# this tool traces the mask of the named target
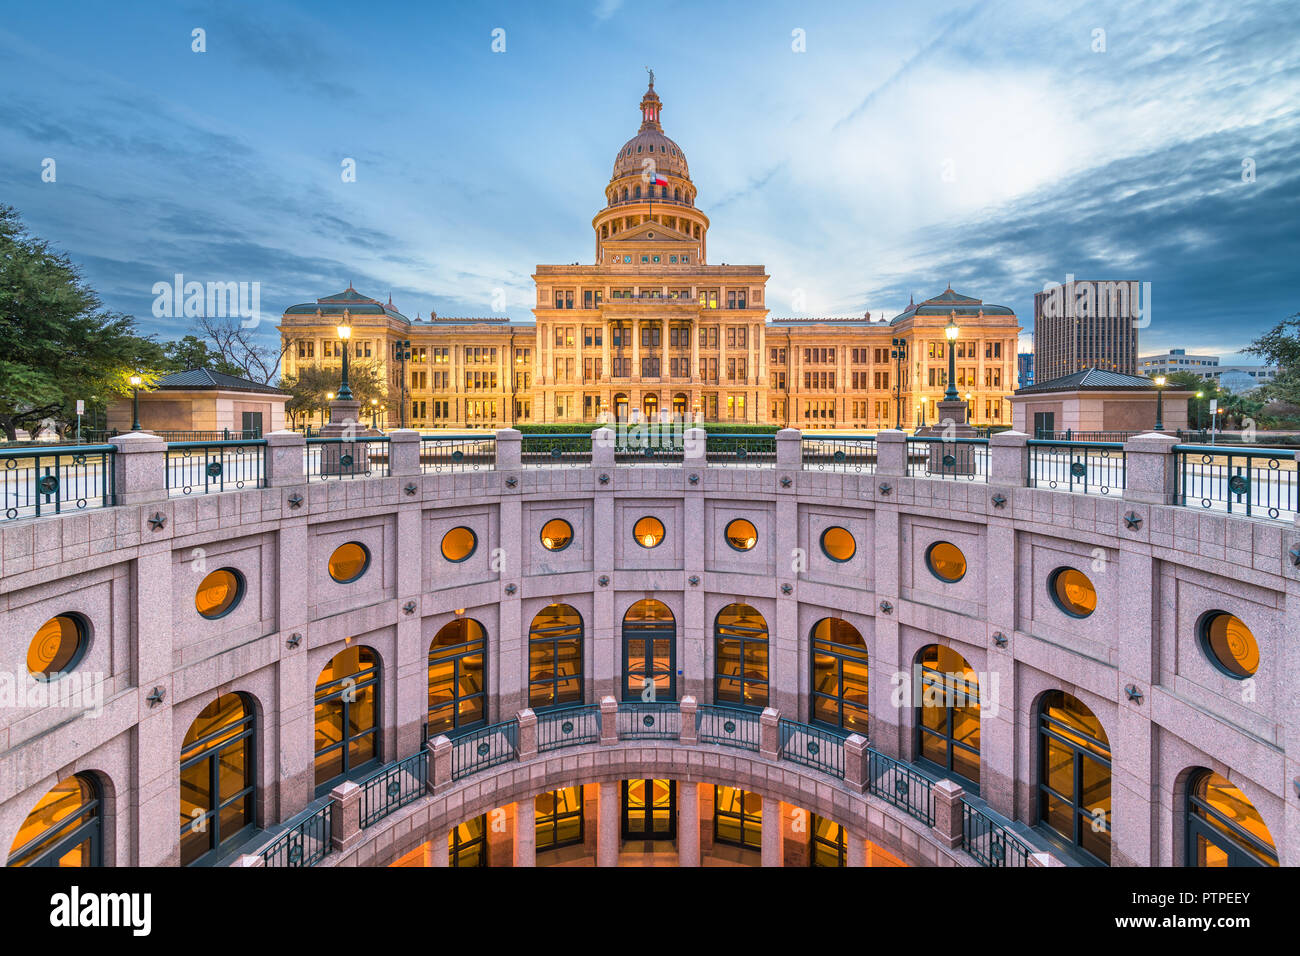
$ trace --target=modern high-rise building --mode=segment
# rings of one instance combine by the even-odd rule
[[[697,191],[683,149],[663,132],[660,99],[651,82],[640,103],[641,128],[619,148],[594,227],[594,263],[536,266],[534,322],[513,322],[505,317],[409,319],[391,306],[349,290],[286,309],[281,326],[286,374],[311,364],[342,362],[335,325],[351,324],[353,355],[382,363],[391,397],[403,403],[398,419],[416,427],[459,426],[505,427],[520,423],[594,422],[602,417],[653,422],[667,415],[708,421],[873,429],[935,420],[947,380],[945,325],[956,322],[956,385],[977,424],[1009,423],[1008,395],[1014,388],[1017,319],[1012,309],[947,289],[887,320],[883,317],[769,317],[766,269],[758,264],[714,264],[708,256],[709,218],[697,203]]]
[[[1150,302],[1142,302],[1144,284],[1126,280],[1111,281],[1075,280],[1071,277],[1066,282],[1036,294],[1034,305],[1034,332],[1035,376],[1038,381],[1049,381],[1089,368],[1093,368],[1130,375],[1138,375],[1138,328],[1149,315]]]
[[[1018,370],[1017,381],[1017,387],[1022,388],[1034,384],[1034,352],[1019,352],[1017,358],[1017,366]]]

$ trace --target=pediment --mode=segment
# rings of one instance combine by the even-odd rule
[[[696,239],[683,233],[659,223],[644,223],[618,233],[603,240],[604,244],[611,245],[622,243],[668,242],[697,243]]]

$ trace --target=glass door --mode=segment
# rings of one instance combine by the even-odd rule
[[[623,781],[621,815],[623,840],[673,840],[676,836],[675,782],[670,780],[639,779]]]

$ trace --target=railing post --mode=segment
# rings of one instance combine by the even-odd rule
[[[591,444],[592,468],[597,469],[613,468],[615,464],[616,432],[612,427],[605,425],[593,430]]]
[[[851,735],[845,740],[844,747],[845,760],[844,775],[844,783],[856,792],[864,790],[868,781],[869,767],[868,742],[866,738],[856,733]]]
[[[130,433],[111,438],[109,443],[115,446],[116,452],[113,456],[113,463],[116,500],[118,505],[129,505],[166,500],[167,494],[165,471],[167,461],[166,444],[163,439],[150,433]]]
[[[452,781],[452,746],[450,740],[444,735],[440,735],[428,742],[427,747],[430,753],[428,761],[428,789],[432,792],[438,792],[448,786]]]
[[[421,474],[420,451],[420,434],[414,429],[396,429],[389,433],[388,453],[389,457],[389,475],[396,477],[415,476]]]
[[[963,841],[963,812],[962,808],[964,789],[953,781],[946,779],[932,785],[934,805],[935,821],[933,829],[935,838],[941,845],[951,848],[960,846]]]
[[[907,436],[902,430],[886,429],[877,432],[876,441],[877,458],[876,475],[904,476],[907,474]]]
[[[283,430],[267,433],[265,437],[265,455],[263,464],[265,487],[269,488],[282,487],[302,484],[304,480],[304,467],[306,439],[297,432]]]
[[[614,697],[607,695],[600,700],[600,745],[612,745],[618,743],[617,718],[618,704]]]
[[[1017,431],[1005,431],[989,437],[990,461],[989,484],[1016,488],[1027,487],[1029,474],[1027,455],[1028,435]]]
[[[707,462],[706,454],[707,450],[707,432],[704,428],[693,427],[685,430],[683,440],[683,461],[684,467],[693,464],[702,465]]]
[[[506,473],[517,472],[521,467],[521,445],[522,435],[519,430],[511,428],[496,430],[495,437],[495,467],[497,471]]]
[[[1126,485],[1123,496],[1125,500],[1153,504],[1173,504],[1177,486],[1177,456],[1172,450],[1177,443],[1175,437],[1154,433],[1149,433],[1133,437],[1124,444]]]
[[[537,755],[538,751],[537,715],[530,707],[518,713],[518,760],[523,761],[529,759]]]
[[[783,428],[777,432],[775,440],[776,454],[776,468],[781,469],[789,469],[797,473],[802,468],[802,433],[799,429],[791,428]]]
[[[679,740],[682,744],[694,744],[698,743],[697,730],[697,718],[698,706],[695,697],[687,695],[682,697],[679,705],[681,724]]]
[[[779,721],[779,712],[771,707],[765,707],[760,716],[760,744],[759,751],[761,756],[769,760],[776,761],[778,757],[780,746]]]
[[[348,850],[359,841],[361,834],[359,807],[363,789],[351,781],[346,781],[331,789],[329,796],[332,806],[331,846],[335,852]]]

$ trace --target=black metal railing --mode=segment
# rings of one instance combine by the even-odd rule
[[[521,440],[521,462],[525,465],[560,467],[583,467],[591,464],[593,439],[591,434],[546,434],[524,435]]]
[[[480,436],[468,435],[422,435],[420,443],[420,463],[422,473],[430,474],[495,470],[496,458],[496,448],[495,435]]]
[[[389,473],[389,441],[387,437],[377,438],[310,438],[306,440],[306,480],[328,480],[367,477],[387,477]]]
[[[228,442],[176,442],[168,445],[165,462],[165,481],[168,495],[203,494],[264,487],[266,440],[241,440]]]
[[[456,780],[500,764],[518,759],[518,718],[507,720],[459,735],[451,739],[452,749],[452,781]]]
[[[616,717],[616,726],[619,739],[680,739],[681,713],[677,702],[621,702]]]
[[[110,445],[85,445],[67,447],[59,446],[40,449],[24,448],[0,452],[0,496],[5,520],[61,513],[66,510],[80,510],[91,507],[106,507],[116,504],[114,465],[115,446]]]
[[[648,425],[619,426],[615,439],[615,464],[675,466],[683,463],[686,452],[684,431],[666,425],[661,427],[652,423]]]
[[[360,783],[362,791],[359,803],[360,827],[364,829],[426,793],[428,777],[428,750],[422,749],[418,752],[383,768]]]
[[[987,482],[989,474],[989,445],[987,439],[969,438],[922,438],[912,437],[907,440],[907,473],[909,477],[921,477],[947,479],[961,479]]]
[[[1296,516],[1298,497],[1296,451],[1282,449],[1177,445],[1173,449],[1176,456],[1176,503],[1186,506],[1190,504],[1247,516],[1292,519]]]
[[[845,738],[834,731],[787,719],[782,717],[779,721],[780,743],[778,757],[813,768],[842,779],[845,774],[845,757],[844,746]]]
[[[988,867],[1026,867],[1033,850],[1001,824],[983,811],[962,799],[962,848],[982,865]]]
[[[700,705],[697,712],[697,735],[699,742],[734,747],[755,752],[759,751],[761,728],[759,711],[723,705]]]
[[[774,432],[765,434],[709,434],[706,443],[706,457],[709,464],[750,467],[776,467],[776,438]]]
[[[1126,486],[1126,461],[1123,442],[1094,442],[1090,443],[1064,442],[1031,439],[1027,443],[1027,487],[1102,495],[1120,495]]]
[[[1061,431],[1042,429],[1037,429],[1034,435],[1035,440],[1071,442],[1117,442],[1122,443],[1135,436],[1143,433],[1139,431],[1117,431],[1091,430],[1083,431],[1068,429]]]
[[[867,788],[868,792],[884,800],[930,826],[934,826],[934,804],[931,780],[907,764],[868,748],[868,773]]]
[[[537,744],[539,752],[543,752],[598,742],[600,738],[600,709],[598,705],[575,705],[543,711],[537,714]]]
[[[281,835],[260,854],[266,867],[310,867],[332,852],[333,800],[327,800],[321,807],[306,812]]]
[[[877,459],[876,439],[874,435],[858,436],[838,436],[822,438],[803,437],[802,442],[802,468],[806,470],[829,471],[864,474],[875,474]]]

